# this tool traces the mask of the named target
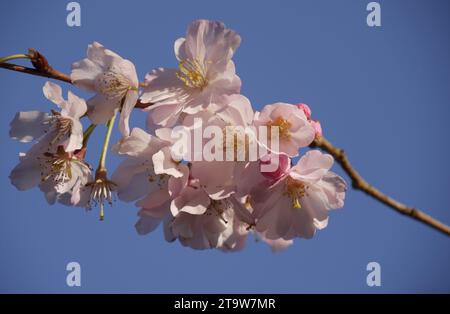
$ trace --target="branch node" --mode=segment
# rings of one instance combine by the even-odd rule
[[[31,62],[35,69],[42,72],[46,73],[50,73],[52,69],[47,60],[43,55],[36,50],[32,48],[29,48],[29,53]]]

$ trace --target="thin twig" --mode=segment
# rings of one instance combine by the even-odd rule
[[[319,148],[331,154],[340,165],[350,178],[352,182],[352,187],[365,193],[373,198],[390,207],[401,214],[408,216],[425,224],[447,235],[450,235],[450,227],[437,220],[423,212],[415,208],[409,207],[404,204],[397,201],[383,193],[379,190],[368,183],[352,166],[343,150],[335,146],[322,136],[323,137],[316,138],[310,146]]]
[[[379,190],[368,183],[351,165],[345,153],[342,149],[336,147],[322,136],[314,140],[310,147],[317,147],[331,154],[351,179],[353,188],[362,191],[376,200],[390,207],[399,213],[408,216],[425,224],[449,236],[450,236],[450,227],[419,210],[415,208],[409,207],[404,204],[397,201],[383,193]],[[0,63],[0,68],[4,68],[10,70],[40,76],[71,83],[70,76],[54,69],[50,66],[45,57],[34,49],[30,49],[31,61],[35,68],[29,68],[22,66],[6,63]],[[134,107],[143,109],[153,105],[150,103],[141,103],[139,100]]]
[[[70,77],[67,75],[58,71],[51,69],[51,71],[43,71],[32,68],[22,66],[8,63],[0,63],[0,68],[4,68],[10,70],[24,73],[34,75],[50,78],[62,81],[69,83],[71,83]]]

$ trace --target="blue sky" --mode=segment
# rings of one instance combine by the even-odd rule
[[[449,2],[445,1],[381,1],[382,23],[381,28],[369,28],[366,23],[366,1],[195,1],[80,1],[82,27],[69,28],[66,24],[66,1],[46,1],[15,1],[3,5],[0,14],[1,55],[27,52],[27,48],[34,47],[46,55],[54,67],[68,73],[71,63],[84,57],[87,45],[95,40],[134,62],[141,80],[147,71],[159,66],[176,66],[172,42],[184,34],[188,23],[197,18],[221,20],[241,35],[242,43],[234,58],[238,74],[243,82],[242,93],[250,99],[255,109],[279,101],[310,104],[314,117],[321,121],[326,138],[345,149],[354,165],[368,181],[399,200],[422,209],[446,223],[450,223],[450,173],[448,136],[449,132],[450,70]],[[8,138],[9,123],[17,110],[51,110],[51,105],[42,95],[43,79],[0,69],[1,96],[0,135],[2,154],[0,168],[0,292],[116,292],[241,293],[360,292],[368,293],[417,292],[450,292],[450,239],[410,219],[403,217],[359,192],[348,190],[345,208],[331,213],[329,226],[310,240],[298,240],[286,251],[274,255],[266,245],[249,238],[247,250],[232,255],[216,251],[196,251],[165,242],[160,229],[147,236],[138,236],[134,230],[137,208],[119,201],[106,211],[106,221],[99,222],[98,213],[56,205],[50,207],[37,189],[19,193],[9,182],[8,175],[16,163],[18,153],[27,147]],[[79,261],[82,271],[82,287],[66,287],[66,263]],[[366,284],[366,265],[373,260],[381,264],[382,286],[370,288]],[[136,110],[132,119],[133,126],[143,126],[144,115]],[[82,97],[88,95],[62,82],[64,91],[70,89]],[[114,156],[108,161],[112,171],[121,159]],[[92,138],[93,146],[101,144],[101,131]],[[99,152],[90,151],[87,156],[94,164]],[[336,164],[334,171],[344,174]]]

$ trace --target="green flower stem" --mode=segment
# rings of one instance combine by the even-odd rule
[[[111,135],[112,131],[115,121],[117,113],[118,112],[115,112],[112,118],[108,121],[107,126],[107,133],[106,133],[104,141],[97,171],[98,172],[106,172],[106,157],[109,145]]]
[[[0,63],[3,63],[11,60],[18,59],[29,59],[30,57],[29,55],[25,54],[17,54],[9,56],[2,58],[0,58]]]
[[[95,124],[91,124],[85,131],[83,134],[83,146],[86,146],[88,142],[90,137],[95,129],[97,125]]]

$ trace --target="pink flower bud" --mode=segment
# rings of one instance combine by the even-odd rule
[[[311,120],[310,123],[311,125],[315,130],[316,137],[321,137],[322,135],[322,129],[321,125],[319,121]]]
[[[274,154],[268,154],[264,156],[260,159],[260,171],[263,176],[267,178],[272,180],[276,180],[280,178],[289,171],[291,165],[291,161],[288,155],[283,153],[278,154],[272,153]]]
[[[310,120],[312,112],[311,111],[310,107],[306,104],[302,103],[300,103],[296,105],[299,109],[303,110],[303,111],[305,114],[308,120],[309,118]]]

